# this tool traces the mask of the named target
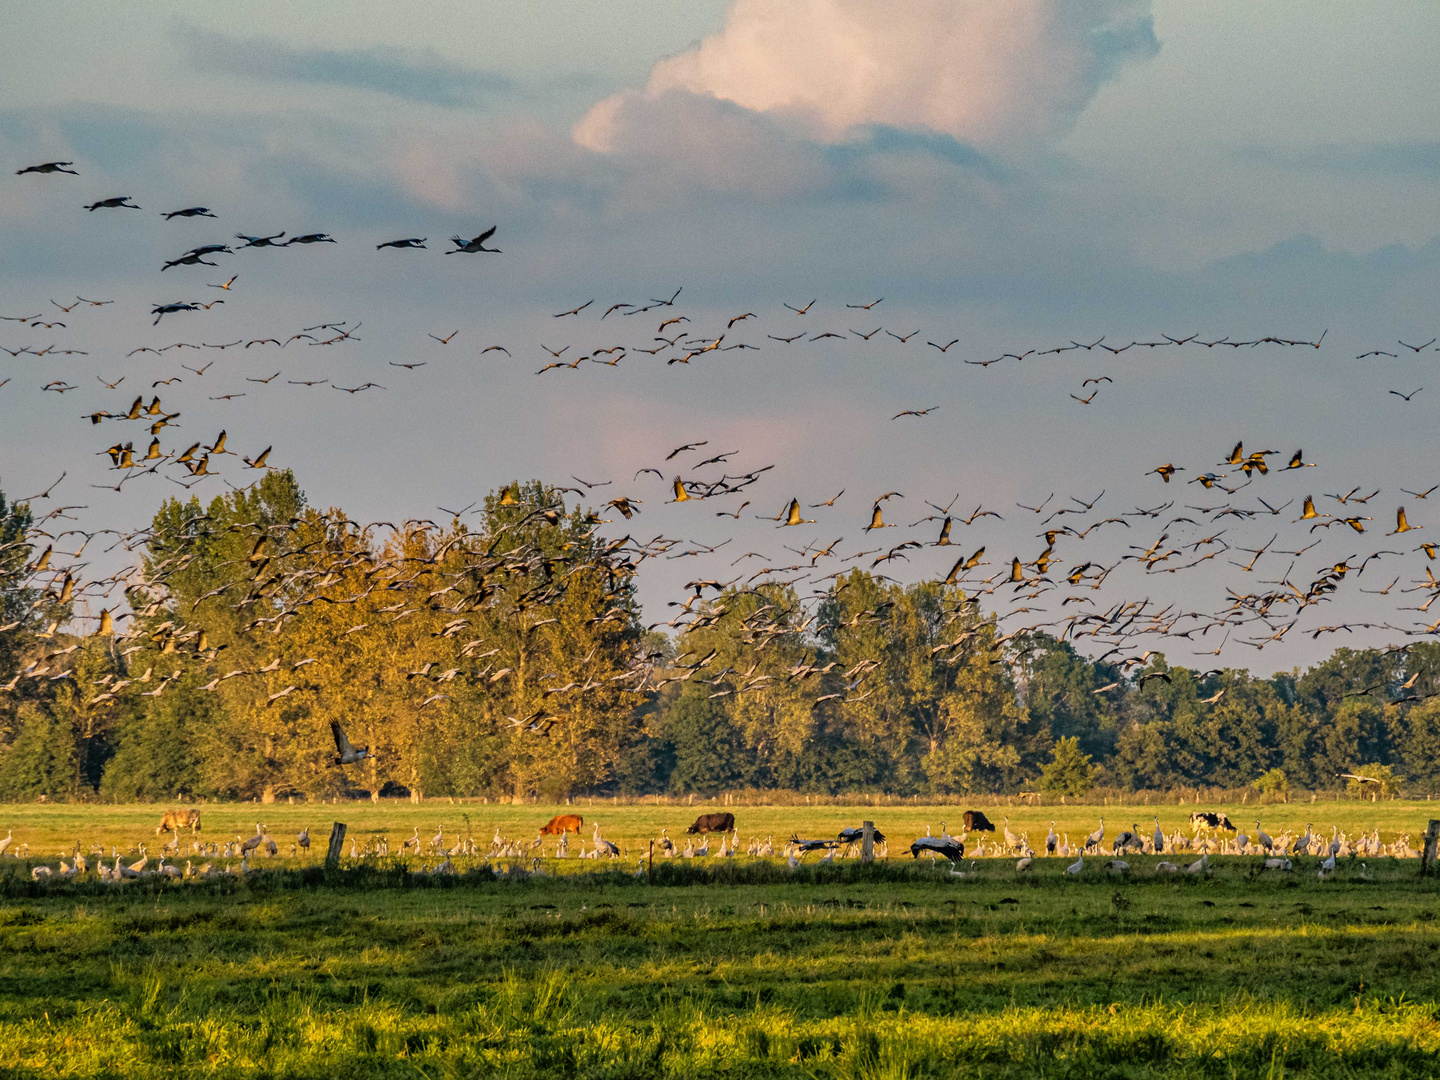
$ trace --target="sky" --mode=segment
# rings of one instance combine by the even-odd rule
[[[716,552],[646,562],[640,582],[648,619],[666,620],[686,581],[779,564],[812,540],[848,554],[931,537],[926,500],[962,516],[983,505],[1004,515],[955,529],[956,544],[984,543],[996,565],[1039,554],[1043,519],[1072,497],[1128,519],[1056,549],[1065,567],[1142,552],[1162,533],[1185,548],[1221,530],[1234,549],[1181,574],[1126,564],[1096,597],[1212,611],[1259,580],[1309,582],[1323,565],[1394,548],[1282,640],[1259,650],[1218,634],[1158,644],[1174,662],[1283,670],[1349,646],[1405,640],[1392,628],[1309,636],[1318,625],[1368,621],[1415,629],[1429,622],[1400,591],[1426,575],[1411,535],[1386,539],[1398,504],[1440,535],[1430,503],[1405,494],[1437,483],[1435,349],[1408,351],[1440,333],[1440,111],[1433,108],[1440,11],[1426,3],[1286,4],[1025,0],[812,1],[389,4],[29,5],[10,12],[0,54],[0,316],[0,346],[32,351],[1,358],[0,487],[13,497],[54,489],[88,527],[138,528],[178,486],[157,473],[108,492],[103,448],[138,431],[80,419],[155,392],[184,415],[167,437],[187,443],[227,430],[231,447],[294,468],[313,502],[365,519],[437,518],[516,478],[593,482],[592,506],[621,493],[643,500],[640,517],[606,526]],[[1296,501],[1285,513],[1212,521],[1221,494],[1184,483],[1222,461],[1236,441],[1318,464],[1259,480],[1233,497],[1237,508]],[[671,478],[703,458],[671,449],[701,439],[731,474],[773,465],[743,496],[666,506]],[[337,242],[218,255],[218,267],[160,265],[196,245],[278,232],[331,234]],[[344,342],[129,354],[136,348],[280,337],[339,320],[363,326]],[[1365,532],[1293,521],[1306,493],[1339,518],[1357,512],[1323,496],[1377,488]],[[665,364],[680,352],[643,353],[671,314],[691,320],[667,329],[752,347]],[[919,548],[877,568],[905,582],[947,572],[955,551]],[[806,508],[845,489],[811,526],[780,531],[769,521],[793,496]],[[622,343],[623,361],[538,372],[558,349],[563,361]],[[1158,341],[1163,333],[1197,342],[1110,353],[1069,343]],[[1203,347],[1197,341],[1268,336],[1322,346]],[[441,254],[494,224],[497,254]],[[193,492],[207,497],[249,479],[231,462]],[[899,529],[866,535],[874,498],[894,489],[884,513]],[[157,303],[225,300],[151,324]],[[49,159],[72,161],[79,176],[14,173]],[[198,204],[217,216],[165,221],[160,212]],[[400,237],[427,237],[427,251],[375,248]],[[1059,617],[1053,596],[1011,618]],[[81,208],[124,193],[142,210]],[[1148,472],[1165,461],[1185,466],[1169,486]],[[59,312],[76,295],[115,302]],[[1133,514],[1175,498],[1176,507],[1154,518]]]

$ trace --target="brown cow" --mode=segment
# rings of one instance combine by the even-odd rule
[[[539,836],[562,836],[569,831],[574,831],[578,834],[583,824],[583,816],[576,814],[566,814],[553,817],[540,831]]]
[[[193,833],[199,833],[201,829],[201,816],[198,808],[188,810],[168,810],[164,813],[160,824],[155,831],[157,836],[165,831],[172,830],[177,833],[182,828],[190,828]]]
[[[970,810],[964,813],[963,818],[964,826],[967,831],[994,832],[996,828],[983,812]]]
[[[687,829],[687,833],[728,832],[734,828],[735,821],[733,813],[726,812],[700,815],[694,823]]]

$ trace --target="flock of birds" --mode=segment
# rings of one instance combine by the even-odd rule
[[[438,680],[496,681],[511,672],[480,639],[458,642],[474,609],[508,584],[524,583],[516,612],[528,631],[542,624],[583,560],[573,553],[554,556],[519,538],[525,525],[566,519],[565,496],[600,504],[584,518],[597,547],[589,562],[609,579],[607,622],[624,623],[624,581],[648,560],[703,559],[713,572],[695,574],[674,616],[650,624],[678,634],[712,625],[727,611],[722,596],[753,591],[763,602],[744,621],[744,638],[758,649],[813,627],[818,603],[841,589],[855,566],[884,577],[943,548],[926,576],[950,588],[955,637],[933,650],[938,662],[1011,661],[1024,654],[1026,635],[1044,631],[1146,680],[1171,680],[1165,670],[1146,670],[1160,643],[1189,643],[1195,655],[1217,657],[1231,643],[1259,650],[1288,638],[1372,631],[1404,641],[1440,635],[1440,621],[1427,618],[1440,590],[1431,567],[1440,543],[1416,538],[1428,523],[1410,521],[1440,484],[1402,488],[1392,519],[1374,503],[1382,488],[1299,486],[1321,463],[1244,439],[1200,462],[1146,461],[1135,473],[1156,488],[1146,506],[1106,501],[1106,490],[993,505],[898,491],[828,496],[772,490],[775,462],[736,462],[745,452],[693,438],[628,478],[580,479],[491,536],[454,529],[476,507],[442,508],[451,526],[427,519],[365,525],[325,515],[235,526],[252,550],[213,597],[256,615],[245,631],[271,661],[215,676],[207,691],[231,678],[256,677],[266,707],[307,689],[297,674],[311,659],[282,661],[272,641],[309,604],[350,605],[382,589],[396,592],[396,611],[427,609],[453,617],[415,684],[426,707],[448,700]],[[42,491],[18,498],[35,512],[29,532],[11,544],[32,549],[21,577],[50,603],[79,606],[68,625],[54,620],[40,635],[43,645],[1,691],[13,691],[22,681],[71,679],[75,630],[110,637],[126,655],[152,646],[174,669],[112,678],[89,705],[104,705],[126,691],[158,697],[192,664],[211,664],[219,651],[183,612],[167,606],[166,581],[187,567],[217,527],[203,511],[172,532],[79,527],[80,503],[64,500],[68,470]],[[130,403],[86,408],[78,420],[107,434],[95,446],[111,482],[88,484],[119,493],[157,475],[188,490],[204,483],[243,491],[272,469],[273,446],[237,452],[223,423],[176,441],[183,409],[168,400],[176,383],[215,384],[213,351],[354,347],[361,324],[331,320],[279,335],[134,346],[126,355],[194,357],[147,387],[123,387],[135,372],[95,380]],[[537,373],[617,364],[640,353],[668,366],[708,363],[731,351],[889,338],[949,353],[960,339],[926,340],[915,330],[868,326],[885,298],[843,305],[846,322],[822,323],[818,298],[779,309],[791,330],[746,337],[763,319],[753,310],[710,322],[681,308],[679,288],[659,298],[601,304],[592,299],[553,314],[553,326],[590,342],[540,346],[551,359]],[[715,697],[756,693],[775,683],[775,673],[732,670],[684,649],[675,661],[640,652],[617,675],[545,686],[546,705],[509,720],[517,730],[545,738],[578,696],[612,689],[640,697],[678,680],[710,683]],[[668,536],[601,538],[605,524],[632,528],[661,500],[697,525],[749,514],[780,534],[818,524],[827,532],[770,551],[722,552],[732,539],[707,544]],[[1321,348],[1325,333],[1311,340],[1275,335],[1246,339],[1161,335],[1153,340],[1067,342],[963,361],[983,368],[1055,354],[1118,355],[1129,350]],[[159,271],[207,265],[241,250],[337,243],[327,232],[282,233],[197,245],[164,262]],[[1210,608],[1154,600],[1157,585],[1178,574],[1203,575],[1222,590]],[[77,312],[104,311],[113,300],[49,301],[61,316],[4,314],[5,326],[65,331]],[[1351,591],[1389,599],[1390,618],[1322,621],[1318,616]],[[155,303],[153,318],[196,317],[239,295],[238,274],[207,286],[225,293],[219,300]],[[1008,519],[1034,530],[1031,547],[998,558],[985,529]],[[370,542],[381,526],[416,540],[426,556],[386,554]],[[99,540],[109,561],[163,548],[161,557],[95,573],[85,552]],[[847,668],[840,704],[864,700],[874,661]],[[74,347],[3,344],[12,358],[87,355]],[[469,239],[456,234],[450,254],[492,253],[493,226]],[[286,383],[356,393],[388,387],[301,378]],[[1411,678],[1395,702],[1419,702],[1440,690]],[[19,169],[20,174],[76,174],[72,162],[54,161]],[[362,759],[337,723],[334,728],[339,765]],[[995,635],[981,634],[970,621],[983,603],[999,621]],[[782,678],[807,681],[832,669],[802,660]],[[218,218],[203,205],[163,212],[168,221]],[[87,212],[141,208],[127,196],[87,203]],[[893,422],[929,423],[934,405],[897,412]],[[427,237],[380,241],[377,249],[423,249]],[[795,589],[799,608],[777,604],[766,585]],[[437,349],[458,349],[454,332],[430,335]],[[81,387],[59,378],[40,389],[64,395]],[[1089,405],[1109,375],[1084,380]],[[518,489],[506,487],[500,506],[522,507]],[[856,614],[857,622],[885,619],[883,606]],[[224,403],[249,392],[237,389],[206,397]],[[244,380],[268,387],[282,371]],[[426,361],[390,362],[412,374]],[[347,635],[376,631],[362,620]],[[512,355],[503,342],[480,350]],[[1417,353],[1435,345],[1401,343]],[[1391,701],[1381,686],[1365,692]],[[1120,680],[1094,693],[1121,691]]]
[[[1152,831],[1131,825],[1108,839],[1104,820],[1078,844],[1056,831],[1053,819],[1039,852],[1032,846],[1027,833],[1014,834],[1006,817],[999,832],[982,815],[966,869],[968,832],[952,837],[942,821],[938,836],[928,827],[907,849],[912,859],[946,860],[950,878],[973,877],[980,860],[1014,860],[1015,874],[1033,873],[1039,859],[1076,859],[1061,870],[1066,877],[1081,877],[1089,864],[1111,875],[1128,875],[1141,866],[1128,860],[1136,855],[1173,857],[1147,864],[1152,875],[1214,873],[1211,855],[1254,858],[1238,866],[1252,874],[1266,872],[1293,873],[1302,858],[1311,858],[1318,881],[1330,880],[1344,869],[1350,879],[1371,880],[1367,860],[1420,859],[1407,834],[1383,843],[1378,828],[1352,835],[1332,825],[1328,839],[1309,822],[1302,835],[1290,830],[1271,836],[1257,819],[1253,834],[1224,822],[1219,829],[1196,823],[1190,835],[1177,828],[1167,835],[1156,815]],[[256,823],[255,834],[226,841],[191,840],[187,849],[178,826],[154,857],[144,841],[122,853],[118,846],[91,845],[87,853],[78,841],[61,854],[57,867],[35,861],[29,875],[37,882],[66,882],[95,871],[99,880],[115,884],[156,877],[212,879],[261,873],[256,857],[279,857],[280,846],[263,823]],[[427,842],[417,828],[393,850],[386,834],[350,838],[349,857],[355,865],[369,860],[414,857],[434,858],[412,870],[419,875],[447,875],[469,870],[485,871],[507,880],[552,875],[559,868],[544,861],[571,858],[569,831],[562,832],[551,851],[545,849],[545,833],[533,839],[507,838],[498,827],[487,849],[469,836],[447,835],[443,823]],[[848,826],[832,838],[802,839],[796,834],[778,847],[773,835],[752,838],[742,853],[740,832],[733,824],[719,833],[719,848],[712,853],[712,836],[688,837],[681,849],[665,830],[642,846],[634,876],[644,878],[656,859],[751,858],[785,858],[790,869],[798,869],[811,853],[825,852],[811,863],[825,864],[864,857],[864,829]],[[624,860],[627,850],[603,836],[600,823],[593,822],[589,851],[582,839],[573,857],[583,860]],[[25,860],[32,858],[28,843],[14,844],[13,828],[0,842],[0,855]],[[308,826],[287,843],[286,857],[303,859],[312,849]],[[872,829],[870,858],[890,859],[888,842],[882,831]]]

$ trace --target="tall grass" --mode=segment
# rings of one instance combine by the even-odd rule
[[[451,878],[415,875],[399,864],[274,870],[243,880],[37,886],[11,865],[0,876],[0,1075],[42,1077],[905,1077],[1400,1077],[1440,1075],[1440,887],[1399,864],[1373,868],[1365,881],[1353,865],[1323,884],[1312,873],[1270,877],[1234,861],[1210,877],[1158,878],[1145,868],[1133,879],[1096,872],[1069,881],[1054,860],[1023,878],[998,860],[963,879],[910,859],[897,864],[808,866],[795,873],[773,863],[675,861],[658,867],[655,886],[613,870],[509,881],[479,869]]]

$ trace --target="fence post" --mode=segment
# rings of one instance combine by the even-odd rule
[[[1422,875],[1429,875],[1434,869],[1437,852],[1437,840],[1440,840],[1440,820],[1430,819],[1428,825],[1423,845],[1421,871]]]
[[[332,828],[325,864],[326,870],[332,870],[338,867],[342,847],[347,828],[346,823],[334,822]]]
[[[654,882],[654,870],[653,866],[654,852],[654,841],[652,838],[649,843],[648,875],[647,880],[647,884],[653,886]]]
[[[873,862],[874,856],[874,822],[867,820],[862,822],[862,861],[866,863]]]

